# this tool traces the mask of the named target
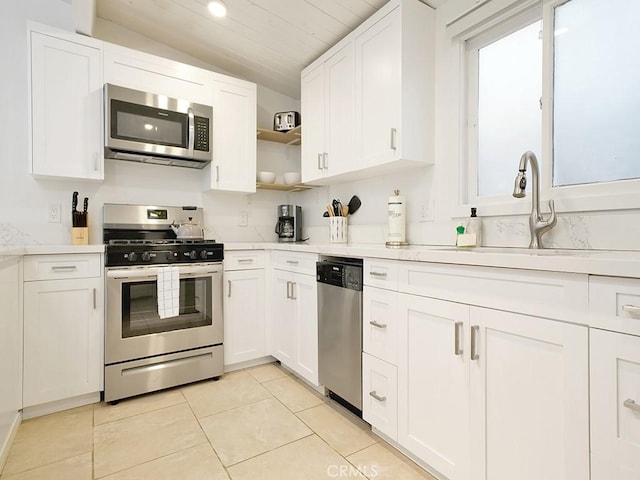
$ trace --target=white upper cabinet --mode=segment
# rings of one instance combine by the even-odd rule
[[[213,162],[204,170],[205,189],[209,189],[251,193],[256,191],[257,102],[256,85],[250,82],[222,76],[217,76],[214,86],[213,107]]]
[[[30,79],[29,83],[30,103],[30,173],[37,176],[95,180],[104,179],[102,133],[102,42],[70,33],[59,35],[57,31],[41,31],[30,30]]]
[[[356,121],[358,126],[356,138],[357,163],[356,167],[361,169],[402,161],[423,164],[433,163],[433,42],[434,20],[433,10],[423,4],[413,1],[402,1],[399,6],[361,34],[355,38],[356,58]]]
[[[343,173],[353,169],[355,124],[354,82],[355,78],[355,67],[354,48],[352,43],[348,43],[326,61],[307,73],[303,74],[301,88],[302,117],[304,121],[304,135],[302,145],[302,177],[305,182]]]
[[[326,184],[383,174],[404,167],[433,164],[434,72],[434,9],[417,0],[392,0],[341,41],[302,72],[302,104],[303,120],[302,175],[304,183]]]
[[[117,45],[105,43],[104,48],[104,82],[138,90],[203,104],[210,106],[213,102],[213,73],[209,71]]]

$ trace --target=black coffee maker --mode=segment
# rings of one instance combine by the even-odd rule
[[[278,242],[296,242],[302,240],[302,215],[300,206],[288,205],[279,205],[277,208],[278,219],[275,228],[275,232],[278,236]]]

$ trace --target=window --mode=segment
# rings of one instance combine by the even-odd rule
[[[541,185],[545,198],[555,198],[557,211],[597,210],[640,207],[640,92],[640,58],[636,51],[635,29],[640,22],[640,3],[636,0],[545,0],[541,2],[513,1],[515,14],[498,19],[488,16],[464,37],[466,49],[467,122],[465,135],[466,154],[462,160],[462,191],[460,197],[465,212],[468,205],[485,205],[482,215],[522,213],[530,206],[511,197],[519,158],[526,150],[532,150],[538,158],[541,170]]]
[[[605,2],[598,0],[573,0],[555,8],[554,33],[553,186],[573,185],[638,178],[640,174],[640,72],[640,60],[636,30],[640,21],[640,3],[636,0],[616,0]]]
[[[469,193],[471,197],[509,194],[513,188],[514,161],[526,150],[533,150],[539,157],[541,152],[541,118],[540,101],[542,93],[542,60],[541,21],[537,20],[486,44],[486,40],[469,44],[469,54],[477,80],[470,95],[470,139],[477,167],[476,182]],[[504,33],[499,28],[495,34]]]

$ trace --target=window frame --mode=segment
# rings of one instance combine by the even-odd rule
[[[478,50],[483,47],[537,20],[542,20],[542,110],[541,114],[542,142],[542,157],[539,161],[541,172],[540,183],[543,211],[547,211],[547,200],[554,199],[556,212],[565,213],[636,209],[640,207],[640,179],[633,179],[553,187],[553,101],[554,71],[553,66],[555,9],[571,0],[543,0],[536,2],[512,2],[513,8],[499,18],[489,16],[467,29],[457,37],[460,44],[460,138],[457,205],[453,210],[454,216],[467,216],[470,206],[478,207],[481,216],[494,216],[528,214],[531,209],[530,201],[513,198],[510,194],[478,197],[477,192],[478,168],[477,131],[474,127],[478,112]],[[519,158],[513,158],[513,174],[515,179]]]

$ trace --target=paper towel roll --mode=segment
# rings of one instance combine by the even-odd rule
[[[396,190],[394,196],[389,197],[388,202],[388,236],[387,243],[394,244],[401,244],[406,243],[406,222],[405,224],[406,214],[405,197],[399,195],[399,190]]]

